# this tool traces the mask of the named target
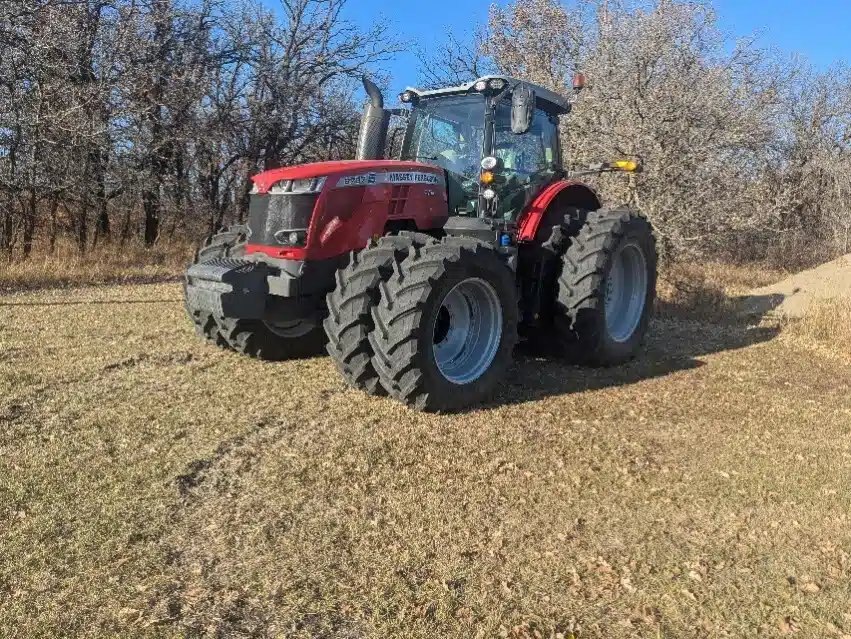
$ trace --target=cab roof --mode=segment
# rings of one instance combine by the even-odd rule
[[[501,79],[507,82],[510,88],[509,94],[519,85],[524,85],[534,92],[539,107],[548,113],[563,114],[570,112],[570,103],[568,99],[540,85],[504,75],[486,75],[461,85],[440,88],[432,90],[421,90],[410,86],[404,90],[414,92],[421,99],[471,93],[476,83],[493,79]]]

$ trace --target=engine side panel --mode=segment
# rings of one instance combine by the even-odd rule
[[[274,239],[275,229],[265,228],[261,238],[253,234],[247,248],[247,253],[262,253],[275,258],[305,260],[315,260],[332,258],[365,247],[371,238],[383,235],[387,226],[402,223],[411,228],[423,231],[442,227],[448,217],[448,206],[444,174],[440,168],[418,163],[409,163],[380,161],[375,163],[363,162],[347,163],[347,170],[328,175],[324,187],[318,196],[311,216],[305,247],[279,246]],[[263,198],[294,197],[291,195],[259,195]],[[270,180],[263,179],[264,186],[268,189]]]

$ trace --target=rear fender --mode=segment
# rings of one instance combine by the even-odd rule
[[[575,180],[561,180],[552,184],[539,193],[525,209],[518,220],[518,241],[534,242],[538,236],[542,227],[546,225],[545,219],[549,217],[550,209],[556,206],[561,210],[566,207],[575,207],[587,210],[596,210],[602,206],[595,190],[586,184]]]

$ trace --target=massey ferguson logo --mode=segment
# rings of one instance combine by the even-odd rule
[[[388,174],[388,182],[396,184],[412,184],[416,183],[427,184],[433,184],[437,183],[438,179],[436,175],[431,173],[413,172],[392,172]]]
[[[391,172],[379,173],[371,172],[362,174],[341,177],[337,184],[337,187],[345,187],[368,186],[378,184],[423,184],[434,185],[442,183],[442,177],[434,173],[420,172]]]

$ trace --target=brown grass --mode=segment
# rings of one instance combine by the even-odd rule
[[[189,242],[164,240],[152,247],[146,247],[138,241],[131,241],[122,246],[116,242],[101,244],[81,255],[74,244],[64,240],[57,243],[56,249],[51,256],[46,247],[38,246],[28,260],[19,259],[0,265],[0,292],[6,292],[47,288],[58,288],[109,283],[138,283],[162,281],[180,276],[191,256],[193,249]]]
[[[851,362],[851,300],[840,298],[822,300],[814,303],[809,309],[805,317],[799,320],[790,320],[785,323],[784,334],[799,343],[819,350],[828,354],[841,357]]]
[[[667,266],[660,273],[657,289],[658,293],[657,316],[672,319],[697,320],[711,322],[741,322],[739,315],[741,299],[752,289],[774,283],[789,274],[767,265],[737,265],[715,262],[701,263],[679,263]]]
[[[0,636],[439,638],[481,637],[615,639],[696,637],[841,638],[851,634],[851,492],[851,395],[851,367],[794,339],[775,339],[777,329],[670,316],[657,319],[640,359],[617,369],[593,370],[522,356],[494,402],[464,415],[423,415],[346,388],[326,357],[268,365],[198,342],[183,314],[179,285],[163,284],[45,291],[0,297]]]

